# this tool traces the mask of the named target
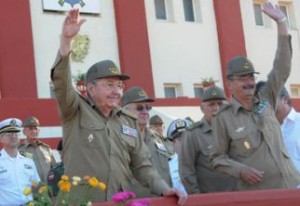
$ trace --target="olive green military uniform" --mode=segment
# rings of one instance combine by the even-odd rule
[[[170,158],[170,152],[165,144],[165,143],[157,134],[157,133],[147,128],[146,128],[144,141],[147,146],[150,153],[150,158],[151,162],[153,165],[158,171],[158,172],[162,177],[168,184],[170,186],[172,186],[169,168],[168,162]]]
[[[213,148],[215,149],[212,162],[213,167],[220,171],[239,177],[240,171],[243,167],[249,166],[264,172],[262,181],[260,183],[251,185],[239,178],[238,185],[238,190],[249,190],[275,188],[292,188],[297,186],[300,181],[300,177],[286,152],[283,142],[279,124],[274,113],[277,94],[286,81],[290,73],[292,52],[291,45],[290,36],[279,36],[278,45],[273,69],[268,76],[265,88],[259,92],[257,97],[255,98],[253,108],[251,112],[245,110],[239,102],[232,97],[230,104],[222,109],[213,120],[212,125],[214,135]],[[243,69],[250,68],[248,62],[245,62]]]
[[[64,157],[65,173],[71,176],[76,175],[80,176],[91,175],[96,177],[107,184],[107,190],[104,192],[99,191],[99,193],[94,201],[102,201],[111,200],[112,195],[119,191],[134,191],[132,182],[133,177],[140,181],[143,185],[149,187],[153,193],[159,195],[169,187],[160,177],[149,161],[149,154],[145,145],[137,128],[136,119],[128,114],[120,108],[115,108],[112,112],[111,117],[107,119],[97,108],[91,101],[87,101],[77,94],[72,85],[70,68],[69,63],[69,56],[63,57],[58,55],[51,74],[60,111],[60,114],[63,125],[64,151]],[[108,68],[112,71],[117,72],[114,69]]]
[[[25,141],[18,146],[18,150],[19,150],[21,154],[33,160],[35,164],[40,178],[42,182],[46,183],[47,179],[48,173],[51,167],[52,166],[56,164],[55,160],[52,154],[52,151],[50,146],[38,140],[35,145],[30,144],[26,139]]]
[[[235,190],[236,186],[236,178],[223,173],[217,171],[210,166],[210,157],[212,149],[212,132],[211,125],[208,124],[204,118],[202,118],[201,121],[197,122],[187,129],[183,134],[181,150],[179,157],[179,167],[180,175],[186,189],[189,194],[201,193],[216,192],[227,191],[231,191]]]
[[[174,148],[172,141],[171,141],[166,137],[161,135],[155,131],[150,128],[149,129],[150,131],[161,140],[166,148],[169,155],[170,156],[174,155],[175,151]]]

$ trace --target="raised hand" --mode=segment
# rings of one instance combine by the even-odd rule
[[[71,9],[68,13],[63,23],[61,38],[60,49],[60,54],[64,56],[69,54],[68,53],[70,52],[70,47],[72,38],[78,34],[82,25],[86,20],[87,19],[79,19],[79,9]]]
[[[75,36],[80,31],[81,25],[87,20],[85,19],[79,19],[79,9],[71,9],[68,13],[63,24],[62,35],[65,38],[71,38]]]
[[[277,22],[285,18],[285,15],[284,14],[277,5],[274,6],[271,2],[268,2],[264,3],[262,7],[262,11],[271,18]]]

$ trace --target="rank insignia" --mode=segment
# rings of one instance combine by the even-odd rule
[[[250,147],[251,147],[249,142],[248,141],[244,141],[243,144],[246,149],[250,149]]]
[[[91,142],[94,140],[94,137],[91,133],[88,137],[88,141]]]

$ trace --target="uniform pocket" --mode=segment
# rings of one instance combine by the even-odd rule
[[[106,129],[104,124],[100,124],[100,122],[97,123],[92,121],[85,121],[82,119],[80,123],[80,125],[82,128],[80,131],[80,138],[84,146],[96,148],[101,147],[108,137]]]
[[[232,140],[231,145],[231,155],[236,157],[240,156],[241,157],[246,157],[253,153],[254,149],[257,147],[257,143],[255,143],[251,137],[251,131],[245,130],[240,132],[235,132],[231,137]]]

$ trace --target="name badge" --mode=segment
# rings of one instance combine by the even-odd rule
[[[122,125],[122,133],[132,137],[137,137],[137,129],[129,127],[125,125]]]

